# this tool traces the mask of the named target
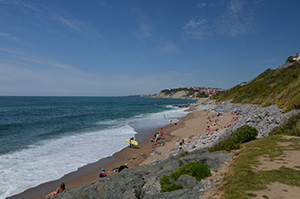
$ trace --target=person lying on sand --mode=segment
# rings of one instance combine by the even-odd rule
[[[120,166],[118,170],[118,172],[120,172],[126,168],[128,168],[128,166],[126,162],[125,164]]]
[[[63,183],[59,184],[61,185],[55,190],[57,191],[54,191],[46,196],[46,198],[56,195],[59,193],[63,192],[65,189],[65,184]]]

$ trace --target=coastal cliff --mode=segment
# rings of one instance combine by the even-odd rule
[[[222,178],[215,180],[203,179],[199,181],[189,175],[182,175],[171,183],[183,188],[177,190],[162,192],[162,176],[168,176],[190,162],[200,162],[208,165],[212,173],[218,173],[221,168],[236,155],[239,163],[234,166],[238,169],[227,175],[227,180],[234,182],[240,180],[238,187],[233,187],[234,183],[225,183],[225,190],[229,190],[225,198],[237,198],[246,197],[250,189],[252,195],[260,195],[253,190],[264,190],[268,183],[281,182],[279,186],[296,186],[300,190],[300,184],[294,182],[300,175],[298,170],[299,164],[295,155],[299,153],[300,138],[296,137],[283,137],[277,134],[299,135],[299,115],[290,121],[288,120],[299,113],[297,100],[300,92],[292,93],[293,89],[299,90],[299,81],[300,67],[299,63],[295,63],[290,66],[273,70],[269,69],[251,81],[243,85],[239,85],[217,96],[218,102],[207,100],[197,105],[196,110],[201,111],[230,113],[238,110],[242,113],[242,117],[228,128],[219,129],[208,135],[197,135],[190,137],[183,151],[177,151],[176,155],[170,154],[169,158],[155,161],[150,164],[124,170],[109,177],[97,180],[87,185],[83,185],[74,189],[68,190],[54,197],[66,199],[75,198],[111,198],[132,199],[187,198],[204,198],[207,191],[217,190],[216,186],[222,182]],[[244,149],[240,152],[207,152],[210,148],[231,136],[237,129],[245,124],[258,129],[257,139],[244,147],[251,150]],[[287,159],[281,163],[276,163],[284,166],[272,170],[273,174],[266,170],[267,166],[257,171],[258,163],[263,158],[269,157],[271,162],[274,155],[278,158]],[[185,89],[175,90],[169,89],[158,93],[155,97],[175,97],[192,96]],[[290,151],[291,147],[295,151],[289,156],[282,156],[283,150]],[[264,186],[253,188],[252,182],[259,177],[260,181],[253,184],[264,184]],[[241,153],[249,154],[254,158],[243,159]],[[247,178],[249,182],[245,180],[243,170],[247,170]],[[286,187],[282,194],[286,194],[291,187]],[[254,150],[259,150],[259,153],[250,153]],[[288,166],[292,161],[291,168],[283,168]],[[285,143],[279,147],[279,142]],[[295,142],[291,144],[290,138]],[[238,176],[239,170],[242,177]],[[258,173],[264,173],[263,177]],[[231,192],[236,195],[230,196]],[[266,195],[271,194],[269,190]],[[274,150],[279,153],[274,154]],[[289,94],[293,95],[292,99]],[[251,102],[256,104],[246,103]]]

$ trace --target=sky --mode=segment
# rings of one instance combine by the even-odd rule
[[[0,0],[0,96],[121,96],[141,94],[154,94],[164,89],[193,86],[229,89],[242,82],[251,80],[269,68],[275,69],[284,63],[289,56],[300,52],[300,36],[299,13],[300,1],[296,0],[153,0]]]

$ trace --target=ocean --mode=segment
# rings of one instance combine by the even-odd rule
[[[180,118],[188,114],[185,108],[176,108],[172,105],[180,105],[193,102],[196,100],[182,99],[148,98],[135,97],[0,97],[0,199],[23,192],[27,189],[48,181],[55,180],[70,172],[74,171],[83,166],[109,156],[129,145],[125,140],[135,135],[153,131],[161,127],[168,125],[171,119],[175,122]],[[142,140],[142,135],[138,137]]]

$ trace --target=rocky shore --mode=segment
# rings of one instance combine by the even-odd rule
[[[222,140],[228,137],[235,131],[240,127],[246,124],[253,127],[257,129],[259,133],[257,138],[267,137],[272,130],[273,129],[281,125],[289,119],[290,117],[298,112],[298,110],[293,110],[287,113],[282,113],[283,108],[282,110],[275,105],[270,106],[266,107],[261,107],[260,105],[232,103],[228,100],[229,101],[224,101],[214,106],[212,106],[212,101],[204,101],[199,105],[203,107],[208,106],[212,107],[208,110],[210,111],[217,110],[222,110],[222,112],[230,112],[234,111],[239,110],[241,111],[242,117],[229,128],[224,128],[219,130],[215,132],[211,135],[199,135],[192,137],[192,140],[188,142],[186,149],[189,152],[194,150],[203,149],[207,149],[213,146]]]
[[[73,198],[113,198],[134,199],[143,198],[147,199],[170,198],[203,198],[207,198],[208,193],[214,194],[217,190],[216,186],[222,181],[222,176],[219,175],[219,179],[214,178],[198,181],[193,177],[186,175],[182,175],[175,183],[180,184],[185,188],[176,191],[160,193],[161,187],[159,180],[164,175],[168,175],[180,166],[189,162],[198,161],[205,163],[210,167],[212,174],[216,173],[233,158],[234,153],[220,152],[209,153],[208,149],[229,136],[238,128],[246,124],[255,127],[259,132],[257,138],[267,137],[272,129],[281,125],[291,116],[298,112],[295,110],[283,114],[282,110],[275,105],[267,107],[262,107],[258,105],[244,104],[234,104],[229,101],[225,101],[217,104],[210,99],[191,105],[191,109],[205,115],[204,110],[211,113],[222,112],[224,115],[237,110],[241,113],[241,117],[228,128],[221,128],[207,135],[203,132],[186,138],[186,143],[182,151],[177,148],[168,149],[166,153],[169,157],[163,160],[149,161],[151,162],[135,168],[130,168],[103,179],[99,179],[88,185],[83,185],[73,189],[68,190],[52,198],[62,198],[66,199]],[[162,151],[156,150],[152,156],[163,156]],[[173,147],[178,144],[179,138],[173,142]],[[181,128],[187,131],[183,124]]]
[[[180,153],[165,160],[157,161],[149,165],[145,165],[135,168],[126,169],[110,177],[99,179],[90,184],[81,186],[77,188],[66,191],[52,198],[61,199],[91,198],[106,199],[113,199],[117,198],[122,199],[136,199],[140,198],[149,199],[158,199],[162,198],[167,199],[179,198],[184,199],[197,198],[202,195],[204,195],[204,192],[212,187],[212,184],[217,183],[216,181],[205,181],[207,180],[197,181],[195,178],[188,175],[183,175],[175,182],[182,185],[184,189],[168,192],[160,193],[161,189],[159,181],[163,175],[168,175],[173,171],[182,165],[192,161],[197,161],[205,163],[213,170],[220,169],[225,162],[231,160],[234,154],[232,153],[220,152],[210,153],[203,150],[197,150],[184,156],[184,152]]]

